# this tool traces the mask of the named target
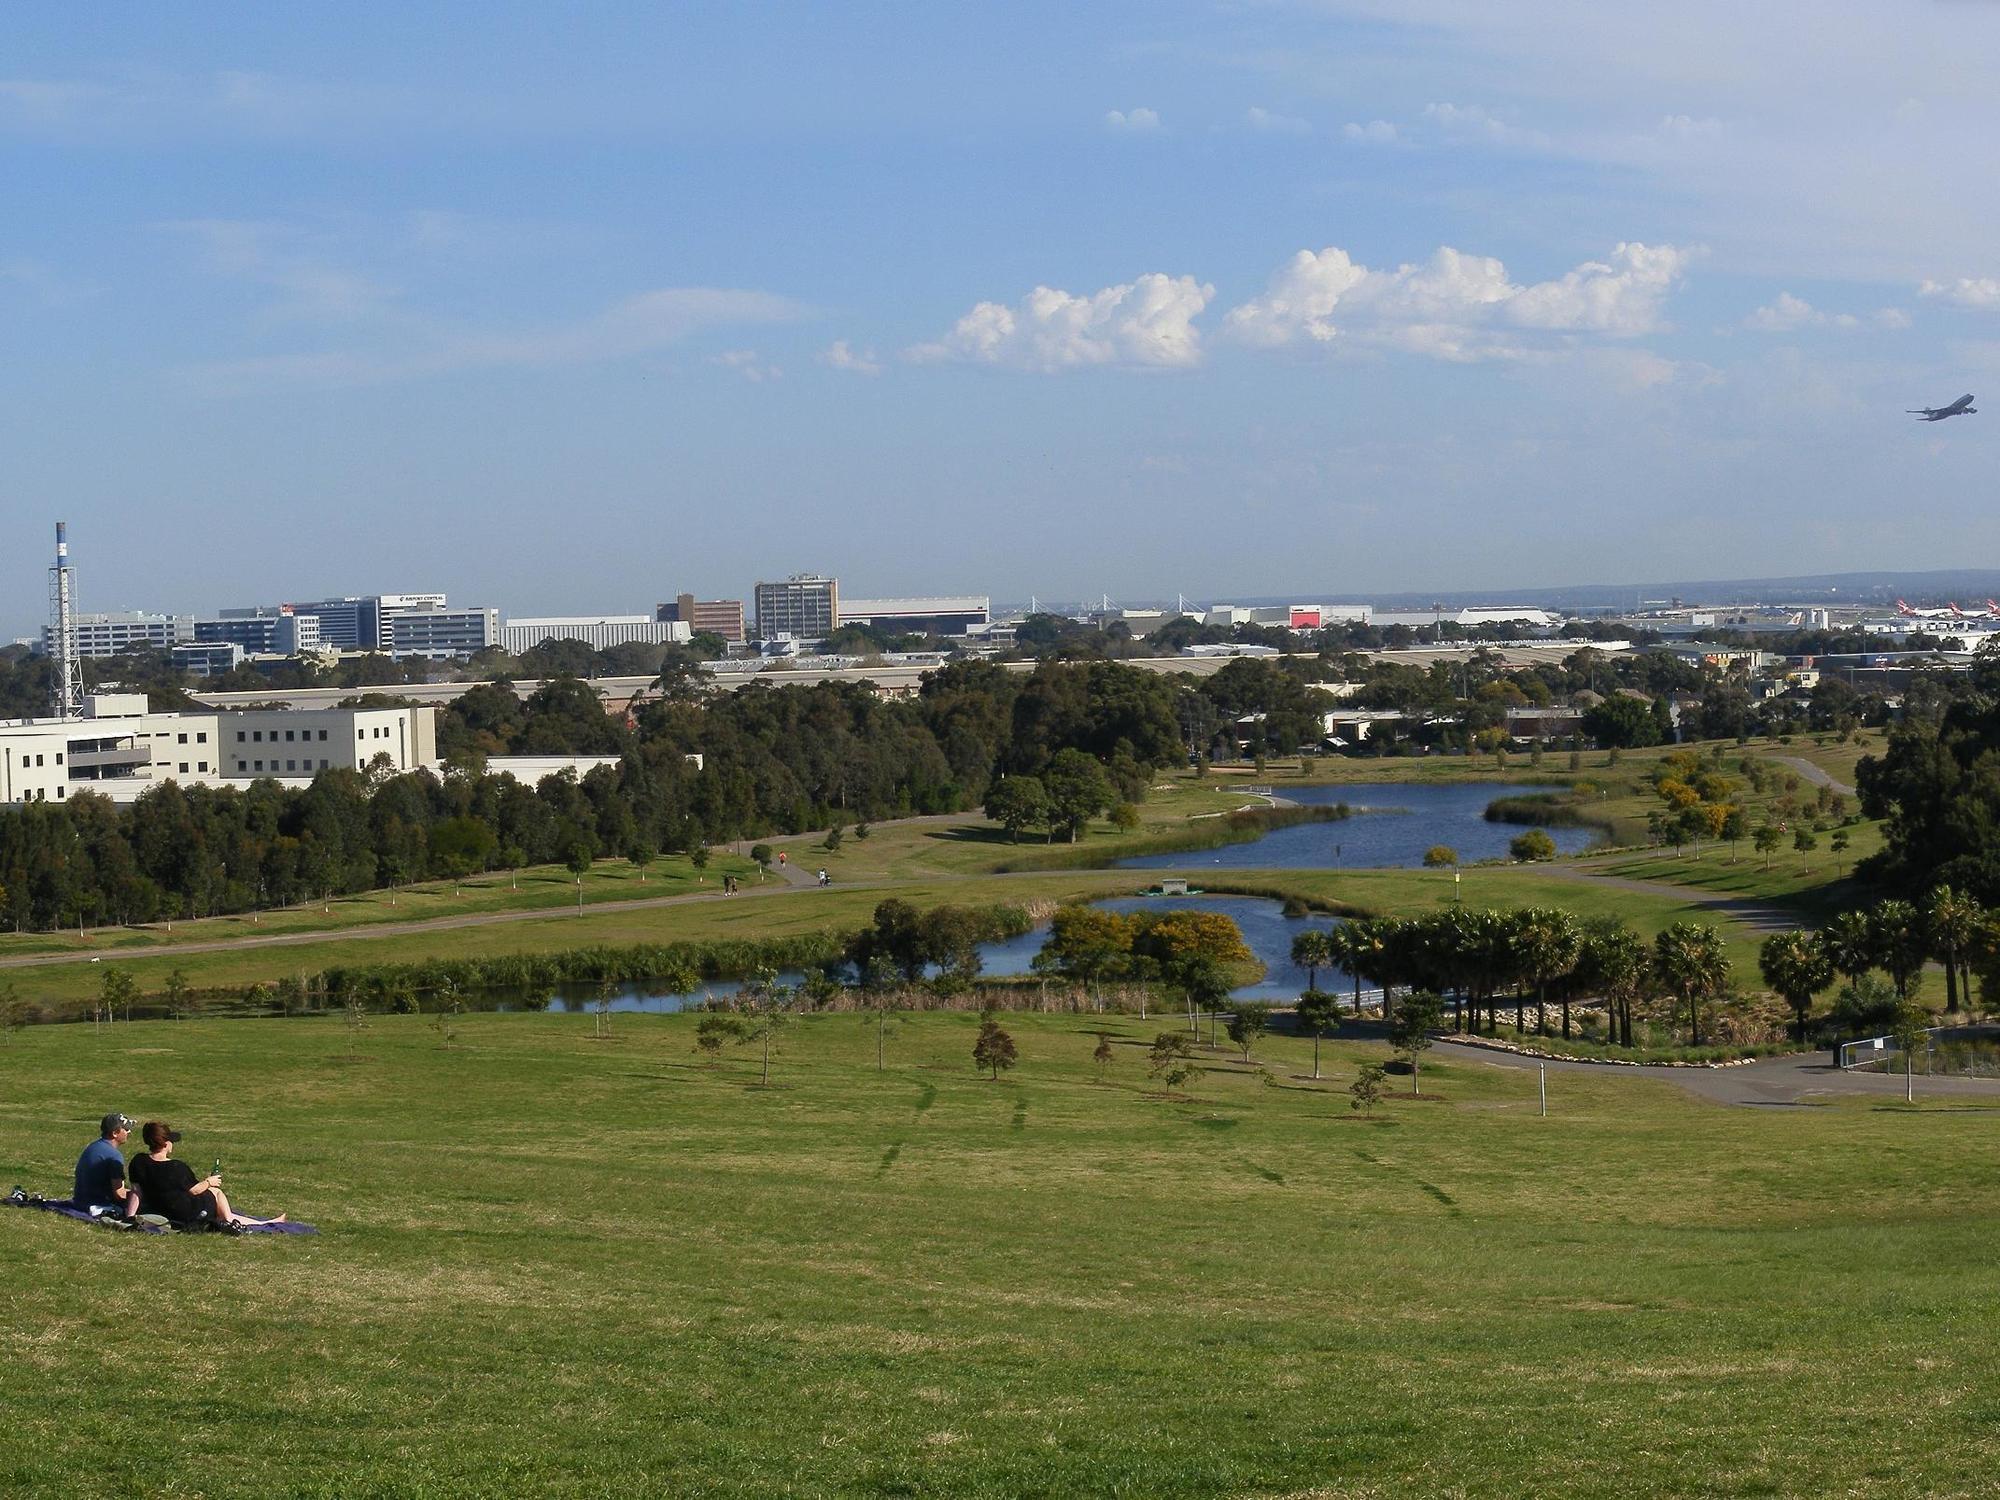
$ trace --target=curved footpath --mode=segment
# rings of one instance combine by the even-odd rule
[[[1849,1095],[1870,1095],[1901,1100],[1905,1085],[1901,1075],[1847,1072],[1831,1064],[1825,1051],[1786,1055],[1724,1068],[1616,1066],[1558,1059],[1544,1059],[1440,1041],[1430,1055],[1458,1063],[1524,1070],[1545,1066],[1551,1074],[1585,1072],[1601,1076],[1640,1077],[1677,1084],[1697,1096],[1719,1104],[1773,1107],[1809,1107],[1820,1100]],[[1918,1101],[1945,1096],[1994,1099],[2000,1109],[2000,1079],[1917,1076],[1915,1088]]]

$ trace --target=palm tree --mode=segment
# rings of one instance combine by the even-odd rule
[[[1929,943],[1922,916],[1911,902],[1893,898],[1878,903],[1868,919],[1876,961],[1890,976],[1899,998],[1907,999],[1913,979],[1920,970],[1928,951]]]
[[[1806,1041],[1806,1026],[1814,995],[1832,984],[1834,970],[1824,945],[1803,931],[1794,930],[1768,936],[1760,948],[1760,969],[1765,982],[1791,1006],[1795,1014],[1798,1041]]]
[[[1634,1000],[1642,993],[1651,972],[1651,957],[1644,941],[1618,917],[1605,916],[1585,924],[1576,973],[1580,983],[1602,996],[1607,1010],[1607,1029],[1615,1045],[1633,1046],[1632,1008]]]
[[[1691,1027],[1691,1045],[1700,1046],[1700,1001],[1717,993],[1726,985],[1729,975],[1728,959],[1720,934],[1710,925],[1683,921],[1665,928],[1655,939],[1654,967],[1663,985],[1688,1005]]]
[[[1338,925],[1325,934],[1328,964],[1344,970],[1353,982],[1353,1012],[1358,1016],[1361,1010],[1361,975],[1358,956],[1361,947],[1359,931],[1360,920],[1349,920]]]
[[[1853,984],[1876,964],[1875,938],[1865,911],[1853,909],[1838,914],[1819,930],[1818,940],[1836,972]]]
[[[1321,929],[1309,929],[1295,935],[1291,945],[1290,957],[1295,966],[1305,968],[1308,973],[1308,990],[1317,990],[1316,976],[1318,967],[1330,965],[1333,961],[1330,933]]]
[[[1947,989],[1947,1013],[1959,1012],[1967,962],[1985,919],[1985,912],[1976,900],[1944,884],[1931,891],[1925,905],[1923,915],[1931,953],[1943,964]]]
[[[1576,965],[1582,937],[1572,916],[1556,908],[1536,907],[1521,911],[1513,934],[1521,972],[1537,989],[1538,1033],[1547,1034],[1546,1002],[1549,983],[1570,973]],[[1566,990],[1562,1003],[1562,1034],[1566,1040],[1571,1035],[1569,998]]]

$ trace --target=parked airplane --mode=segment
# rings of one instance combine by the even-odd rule
[[[1927,609],[1919,609],[1909,606],[1902,598],[1895,600],[1897,615],[1906,618],[1935,619],[1952,619],[1961,620],[1966,618],[1965,613],[1954,603],[1949,603],[1945,608]]]
[[[1974,395],[1967,393],[1948,405],[1938,408],[1911,409],[1906,413],[1919,415],[1921,420],[1933,422],[1957,415],[1968,414],[1976,414],[1976,408],[1972,405]]]

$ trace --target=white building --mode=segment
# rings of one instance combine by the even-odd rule
[[[427,705],[386,708],[183,713],[152,713],[143,694],[88,694],[82,719],[0,721],[0,803],[65,800],[87,790],[127,803],[166,779],[207,786],[244,785],[263,776],[302,786],[322,769],[364,769],[384,755],[390,768],[398,772],[436,763],[435,708]]]
[[[74,614],[79,655],[86,658],[103,658],[126,654],[135,649],[152,648],[165,651],[194,639],[193,617],[129,611]],[[52,627],[42,627],[39,652],[44,655],[52,654]]]
[[[509,618],[501,628],[501,645],[511,654],[520,654],[548,640],[575,640],[600,650],[616,645],[637,642],[647,644],[685,643],[691,639],[692,626],[686,621],[660,621],[644,615],[624,615],[616,616]]]

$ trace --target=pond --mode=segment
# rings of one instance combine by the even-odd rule
[[[1139,910],[1190,909],[1226,914],[1236,921],[1251,952],[1267,969],[1262,979],[1233,991],[1232,999],[1289,1003],[1305,985],[1306,974],[1290,962],[1292,937],[1311,926],[1327,927],[1328,917],[1286,918],[1279,903],[1262,897],[1215,895],[1211,896],[1109,898],[1097,904],[1123,914]],[[735,996],[745,985],[741,980],[716,980],[686,992],[669,992],[641,981],[618,985],[609,993],[609,1009],[615,1013],[674,1013]],[[492,994],[468,999],[468,1008],[483,1011],[539,1010],[557,1014],[594,1012],[600,1002],[597,993],[577,988],[549,994]],[[1032,973],[1032,961],[1047,941],[1047,928],[1038,928],[1012,939],[980,945],[983,976],[1005,977]],[[1321,987],[1337,990],[1348,981],[1337,970],[1320,970]],[[796,987],[805,977],[799,970],[780,973],[779,984]]]
[[[1562,790],[1558,787],[1465,783],[1361,783],[1285,788],[1280,795],[1291,801],[1314,806],[1347,803],[1357,815],[1341,822],[1301,824],[1275,829],[1256,840],[1203,851],[1139,856],[1118,861],[1119,868],[1192,870],[1200,868],[1418,868],[1427,849],[1440,844],[1454,848],[1464,864],[1506,856],[1510,840],[1525,831],[1523,825],[1485,821],[1485,809],[1498,798]],[[1581,852],[1599,838],[1596,829],[1570,827],[1545,829],[1562,854]]]

